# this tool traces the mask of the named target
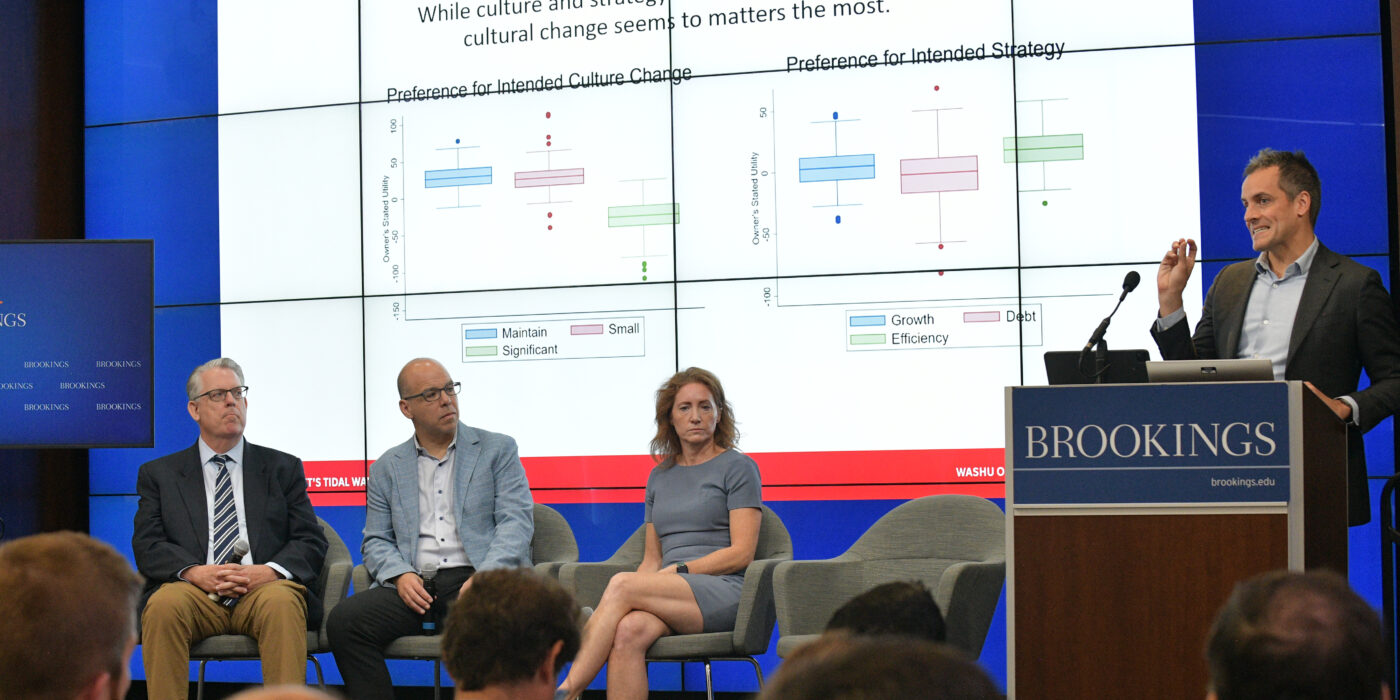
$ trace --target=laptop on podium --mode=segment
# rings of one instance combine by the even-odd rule
[[[1153,361],[1146,363],[1148,381],[1155,383],[1235,381],[1272,381],[1274,377],[1271,360],[1265,359],[1222,359],[1206,360],[1197,359],[1191,360]]]

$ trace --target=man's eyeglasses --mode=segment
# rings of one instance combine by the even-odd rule
[[[249,388],[246,386],[239,386],[229,389],[214,389],[194,397],[189,401],[194,402],[206,397],[215,403],[224,401],[226,397],[231,394],[235,400],[240,400],[244,398]]]
[[[418,394],[402,397],[402,400],[407,401],[416,398],[420,398],[429,403],[436,401],[444,393],[449,396],[456,396],[460,390],[461,386],[461,382],[454,382],[439,388],[430,388]]]

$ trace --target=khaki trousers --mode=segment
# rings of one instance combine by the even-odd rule
[[[147,694],[153,700],[185,700],[189,692],[189,659],[191,646],[208,637],[220,634],[245,634],[257,640],[265,685],[304,684],[306,676],[307,637],[305,587],[292,581],[278,580],[261,586],[245,596],[231,609],[219,605],[193,584],[183,581],[164,584],[151,596],[141,616],[142,657],[147,679]]]

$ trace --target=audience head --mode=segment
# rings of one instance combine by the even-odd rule
[[[1239,583],[1221,610],[1209,634],[1206,653],[1211,679],[1211,697],[1220,700],[1259,700],[1283,698],[1294,700],[1375,700],[1389,695],[1383,683],[1386,671],[1385,644],[1377,613],[1336,574],[1322,571],[1304,573],[1275,570]]]
[[[579,651],[579,609],[572,596],[559,584],[528,569],[498,569],[475,573],[470,586],[450,610],[442,644],[443,660],[460,694],[492,688],[507,689],[515,697],[553,698],[558,671]]]
[[[920,581],[901,581],[882,584],[856,596],[839,608],[832,616],[826,627],[827,632],[839,630],[861,635],[891,634],[909,636],[940,643],[946,639],[946,631],[943,617],[930,591]]]
[[[0,700],[25,700],[87,698],[93,700],[124,697],[130,682],[129,663],[136,641],[136,608],[142,581],[125,559],[110,546],[87,535],[73,532],[60,532],[24,537],[0,546],[0,670]]]
[[[700,384],[707,388],[713,399],[713,403],[719,414],[714,433],[714,442],[719,448],[728,449],[737,445],[739,437],[733,410],[726,398],[721,383],[713,373],[697,367],[691,367],[674,374],[657,390],[655,419],[657,432],[650,442],[650,453],[657,463],[682,453],[682,441],[673,424],[671,411],[682,388],[690,384]]]
[[[893,635],[863,636],[834,632],[825,634],[817,640],[798,649],[780,668],[760,696],[761,700],[906,700],[911,697],[931,700],[1000,700],[1004,696],[983,670],[956,650],[945,645]]]
[[[231,696],[228,700],[338,700],[335,696],[307,686],[289,685],[249,689]]]

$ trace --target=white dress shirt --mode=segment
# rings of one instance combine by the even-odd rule
[[[414,443],[417,450],[419,518],[418,544],[414,564],[420,573],[428,562],[433,562],[438,570],[468,566],[472,564],[458,535],[455,513],[454,492],[455,440],[449,445],[443,458],[439,460],[426,452],[415,438]]]
[[[214,534],[212,525],[215,509],[215,490],[217,482],[218,465],[211,460],[218,454],[200,438],[197,443],[201,461],[206,502],[207,519],[211,523],[207,537],[205,564],[223,564],[214,560],[216,553],[214,549]],[[229,460],[226,464],[234,497],[239,532],[238,537],[247,541],[249,532],[247,524],[242,471],[245,440],[241,439],[234,447],[224,454]],[[289,571],[275,562],[270,561],[265,564],[278,572],[282,577],[291,580],[293,577]],[[240,564],[250,565],[255,563],[251,551],[241,559]]]

